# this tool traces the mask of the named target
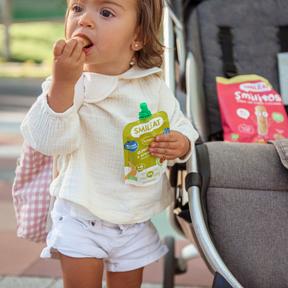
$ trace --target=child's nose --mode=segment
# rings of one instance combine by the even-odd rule
[[[92,17],[87,13],[85,13],[85,15],[84,13],[78,22],[79,27],[80,26],[92,28],[94,27],[94,23]]]

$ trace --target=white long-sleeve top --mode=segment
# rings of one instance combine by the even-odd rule
[[[42,87],[43,91],[22,122],[21,129],[23,135],[30,146],[46,155],[60,155],[57,164],[59,175],[52,183],[50,189],[51,195],[68,200],[82,206],[93,214],[102,219],[113,223],[124,224],[140,223],[149,219],[156,214],[164,210],[173,200],[173,194],[167,177],[165,173],[157,183],[144,187],[140,187],[125,184],[123,144],[122,133],[124,128],[127,124],[138,120],[139,104],[145,102],[152,113],[164,111],[168,114],[171,130],[176,130],[184,134],[190,140],[191,148],[183,160],[176,159],[177,162],[183,162],[187,160],[191,153],[198,135],[189,121],[185,118],[180,110],[179,103],[161,78],[162,70],[158,68],[144,69],[135,66],[119,76],[110,76],[86,72],[82,74],[75,87],[74,105],[62,113],[56,113],[49,106],[47,102],[47,95],[51,82],[51,77],[47,78]]]

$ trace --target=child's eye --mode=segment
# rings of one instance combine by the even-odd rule
[[[113,17],[114,16],[111,12],[107,10],[103,10],[100,14],[104,17],[109,18],[109,17]]]
[[[78,5],[73,5],[75,6],[72,6],[71,10],[76,13],[81,13],[83,11],[82,7]]]

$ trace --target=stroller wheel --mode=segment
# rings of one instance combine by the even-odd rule
[[[174,257],[175,249],[175,242],[173,237],[169,236],[168,235],[165,239],[165,243],[167,246],[169,250],[169,252],[165,255],[164,264],[164,271],[163,288],[173,288],[174,286],[175,263],[175,255]]]

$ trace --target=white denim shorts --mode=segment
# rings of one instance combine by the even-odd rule
[[[104,265],[106,271],[116,272],[131,271],[145,266],[157,260],[167,253],[168,249],[159,238],[158,232],[150,220],[142,223],[125,225],[115,224],[101,220],[90,221],[77,219],[69,215],[60,203],[57,200],[51,213],[53,226],[47,237],[47,247],[41,252],[41,258],[51,258],[50,248],[57,249],[60,253],[73,258],[94,258],[103,259]]]

